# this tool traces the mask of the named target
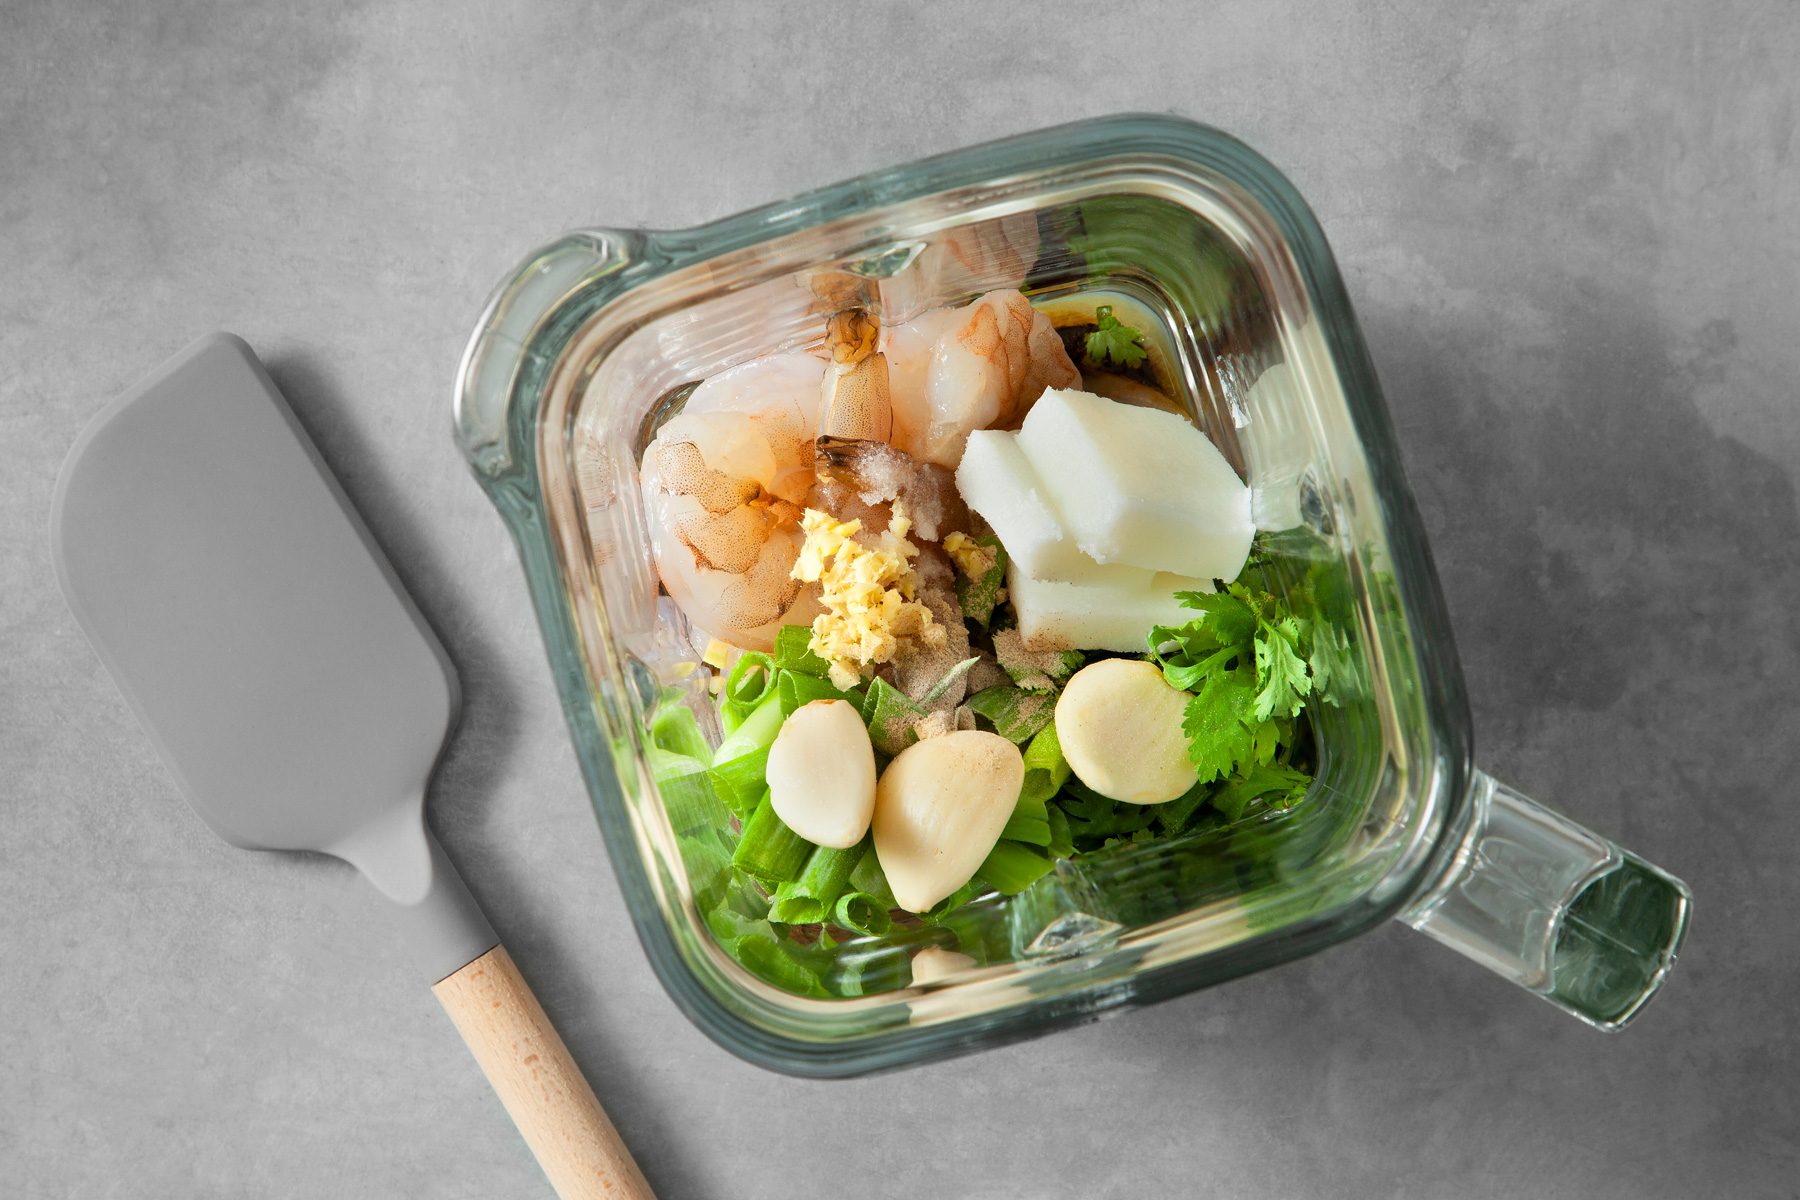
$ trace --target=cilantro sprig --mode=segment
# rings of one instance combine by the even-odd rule
[[[1122,323],[1113,315],[1111,306],[1103,305],[1096,309],[1097,328],[1085,337],[1085,351],[1089,360],[1097,365],[1103,365],[1109,360],[1123,367],[1131,368],[1140,365],[1146,358],[1147,352],[1142,343],[1143,336],[1140,330]]]
[[[1176,599],[1199,615],[1179,627],[1158,626],[1147,636],[1151,653],[1170,685],[1191,693],[1184,715],[1183,731],[1202,784],[1226,778],[1251,779],[1253,769],[1273,763],[1281,747],[1292,740],[1292,724],[1315,689],[1317,675],[1309,659],[1312,651],[1312,619],[1284,609],[1275,596],[1232,582],[1223,593],[1181,592]],[[1258,794],[1238,789],[1246,803]]]

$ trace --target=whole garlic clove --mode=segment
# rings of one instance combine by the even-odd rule
[[[1156,804],[1174,800],[1198,784],[1198,774],[1190,758],[1182,726],[1187,694],[1169,685],[1156,665],[1142,660],[1105,659],[1081,668],[1068,682],[1057,702],[1054,719],[1059,746],[1076,777],[1095,791],[1114,800],[1137,804]]]
[[[896,756],[879,778],[873,822],[874,848],[898,904],[909,911],[923,912],[968,882],[997,842],[1016,804],[1025,774],[1021,754],[1015,744],[993,733],[965,729],[920,741]]]
[[[967,954],[934,946],[927,946],[914,955],[911,964],[913,986],[920,986],[954,976],[976,965],[976,960]]]
[[[809,702],[785,719],[769,751],[765,775],[775,813],[793,832],[820,846],[847,850],[861,841],[868,829],[876,801],[876,775],[873,749],[867,730],[854,706],[843,700],[829,699]]]

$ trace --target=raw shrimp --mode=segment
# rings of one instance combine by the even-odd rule
[[[1002,287],[1016,290],[1024,283],[1027,272],[1037,258],[1040,245],[1036,212],[1027,211],[954,229],[933,239],[910,269],[929,280],[941,295]]]
[[[708,378],[695,389],[681,411],[685,415],[719,412],[741,412],[756,421],[776,459],[776,471],[767,489],[778,497],[801,504],[813,483],[813,440],[818,420],[822,380],[828,363],[806,352],[788,352],[758,358]]]
[[[991,291],[965,308],[933,310],[889,331],[886,341],[893,423],[892,442],[918,459],[954,468],[959,461],[969,433],[976,429],[1014,427],[1045,389],[1078,386],[1080,377],[1052,323],[1016,290]]]
[[[656,565],[665,589],[690,622],[705,634],[746,649],[769,649],[780,624],[809,622],[817,606],[808,589],[788,576],[803,540],[798,521],[804,499],[813,486],[814,428],[825,362],[808,354],[781,354],[750,362],[707,380],[693,392],[683,412],[665,423],[645,452],[641,464],[641,486]]]
[[[998,288],[1020,289],[1039,254],[1040,244],[1036,213],[1029,211],[958,227],[932,236],[908,267],[879,281],[880,309],[896,319],[916,313],[936,300],[948,296],[977,294]]]
[[[965,309],[945,307],[928,310],[910,321],[887,330],[884,339],[889,371],[890,404],[892,411],[892,444],[919,458],[925,458],[931,419],[927,388],[934,347],[940,339],[967,316]]]
[[[831,315],[825,339],[834,361],[826,368],[815,449],[817,488],[807,503],[844,519],[862,519],[869,530],[886,527],[886,506],[905,504],[922,536],[937,539],[953,520],[966,525],[968,514],[960,502],[951,473],[940,465],[919,461],[891,443],[898,430],[891,398],[890,368],[885,354],[878,350],[880,328],[878,315],[860,302]]]

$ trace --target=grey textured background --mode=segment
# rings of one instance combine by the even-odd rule
[[[114,3],[0,6],[0,1167],[6,1196],[528,1196],[542,1193],[532,1163],[347,867],[230,851],[187,813],[55,593],[44,540],[51,479],[75,432],[102,403],[201,331],[226,325],[256,344],[460,664],[467,710],[434,793],[436,824],[664,1196],[1769,1197],[1797,1192],[1796,768],[1800,271],[1795,4],[1083,4],[750,6]],[[1625,1036],[1604,1038],[1397,927],[1274,972],[1044,1040],[872,1080],[820,1085],[766,1075],[713,1047],[666,1001],[626,927],[558,713],[512,549],[448,439],[447,398],[458,354],[488,290],[528,247],[578,223],[683,225],[928,152],[1067,119],[1125,109],[1172,110],[1237,132],[1291,174],[1331,236],[1384,381],[1461,639],[1484,764],[1687,878],[1699,897],[1693,938],[1667,992]]]

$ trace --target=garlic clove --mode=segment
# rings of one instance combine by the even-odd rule
[[[927,946],[916,953],[911,960],[912,986],[918,986],[939,981],[960,973],[976,965],[976,960],[967,954],[934,946]]]
[[[1022,756],[1015,744],[993,733],[965,729],[920,741],[894,758],[878,781],[873,827],[875,852],[900,907],[922,913],[969,881],[998,840],[1014,808],[1024,779]]]
[[[1187,741],[1182,726],[1187,694],[1169,685],[1156,665],[1142,660],[1106,659],[1084,667],[1072,676],[1057,702],[1054,719],[1058,742],[1074,774],[1091,789],[1112,799],[1135,804],[1158,804],[1175,799],[1197,785],[1198,775],[1188,755]]]
[[[867,832],[875,805],[876,777],[873,748],[866,729],[854,706],[843,700],[829,699],[809,702],[786,718],[770,748],[765,775],[775,813],[795,833],[819,846],[844,849],[855,846]]]

